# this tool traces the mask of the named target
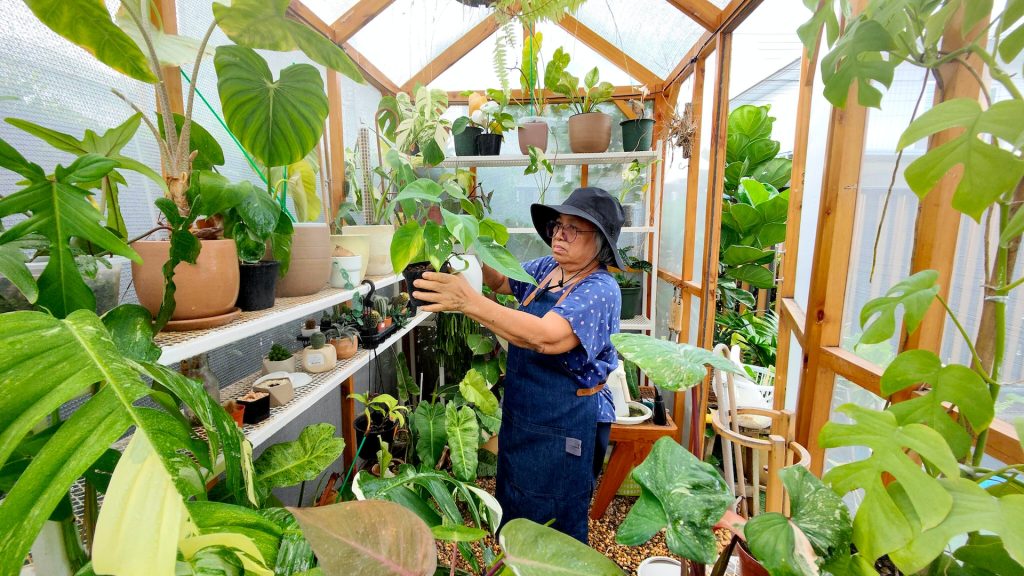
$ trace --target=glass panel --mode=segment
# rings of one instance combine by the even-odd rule
[[[494,69],[493,56],[496,35],[492,35],[474,48],[428,85],[432,88],[438,88],[449,91],[459,91],[467,89],[482,91],[487,88],[499,88],[499,81]],[[510,71],[510,86],[517,89],[519,85],[517,71]],[[521,58],[521,49],[517,48],[511,56],[511,62],[518,63]]]
[[[808,138],[803,198],[800,219],[800,228],[795,285],[795,300],[800,307],[806,310],[812,270],[820,202],[823,184],[831,109],[831,105],[823,96],[824,88],[820,74],[816,73],[813,86]]]
[[[701,299],[692,295],[690,298],[690,322],[687,343],[696,346],[699,338],[699,328],[701,308]]]
[[[299,1],[311,10],[321,19],[328,24],[332,24],[341,16],[356,4],[357,0],[301,0]]]
[[[581,83],[587,72],[596,66],[599,70],[601,81],[607,81],[617,86],[636,84],[630,77],[617,66],[590,48],[558,26],[544,23],[537,26],[537,30],[543,34],[542,60],[545,64],[559,46],[572,57],[567,71],[579,78]],[[522,55],[518,55],[513,60],[518,61]]]
[[[736,98],[754,87],[767,91],[774,91],[773,78],[777,72],[801,58],[802,45],[796,34],[796,28],[805,21],[809,13],[801,0],[765,0],[734,32],[732,42],[733,56],[731,60],[730,99]],[[764,98],[751,94],[746,100],[764,103]],[[795,100],[789,104],[795,107]],[[773,108],[774,114],[780,112]]]
[[[668,325],[669,313],[671,309],[674,287],[669,283],[659,279],[657,282],[657,308],[658,312],[655,324],[655,336],[662,339],[668,339],[675,340],[674,335],[670,333]]]
[[[370,22],[351,39],[352,46],[367,58],[390,79],[400,85],[410,78],[482,20],[490,13],[490,9],[470,7],[450,0],[398,0]]]
[[[664,0],[634,0],[630,2],[586,2],[577,13],[578,20],[663,79],[670,73],[704,32],[704,28]]]
[[[681,157],[679,150],[674,149],[669,152],[667,164],[664,168],[664,179],[661,210],[660,235],[659,268],[682,277],[682,258],[686,209],[686,203],[689,166],[689,159]],[[692,77],[680,85],[680,95],[687,100],[676,105],[676,114],[681,116],[692,93]]]
[[[690,278],[694,279],[701,284],[704,254],[710,163],[714,114],[714,104],[717,69],[716,52],[712,52],[706,59],[703,88],[702,115],[700,127],[699,172],[697,188],[697,200],[695,226],[694,256]]]
[[[926,75],[921,69],[905,65],[898,68],[891,88],[887,93],[881,110],[872,109],[869,113],[860,183],[857,195],[852,251],[850,257],[841,346],[852,351],[861,333],[859,319],[860,310],[868,300],[881,296],[894,284],[907,276],[912,254],[914,229],[918,203],[917,197],[907,186],[902,173],[905,167],[924,152],[926,141],[905,150],[878,240],[877,257],[872,278],[874,246],[887,192],[897,160],[896,149],[898,140],[904,128],[909,124]],[[897,331],[888,342],[856,347],[858,355],[883,366],[892,360],[897,350],[899,335]],[[924,93],[919,114],[930,108],[933,80],[927,75],[928,86]]]
[[[803,364],[803,351],[801,346],[795,335],[791,333],[790,338],[789,358],[787,367],[785,409],[789,410],[796,411],[799,394],[801,376]]]

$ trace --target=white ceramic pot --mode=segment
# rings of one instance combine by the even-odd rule
[[[331,273],[329,283],[332,288],[351,289],[355,288],[362,280],[363,257],[359,255],[344,257],[331,257]]]
[[[465,255],[453,255],[449,261],[453,273],[458,273],[464,276],[471,286],[478,292],[482,292],[483,278],[482,268],[478,258],[474,255],[469,254]]]
[[[342,249],[354,255],[358,255],[362,257],[360,274],[360,278],[365,277],[370,259],[370,238],[368,234],[354,234],[334,235],[330,235],[333,251],[331,256],[342,256],[337,252]]]
[[[266,358],[263,359],[263,366],[264,374],[269,374],[275,372],[295,372],[296,368],[296,361],[294,355],[285,360],[277,361],[271,361]]]
[[[391,243],[395,230],[394,226],[390,224],[384,225],[366,225],[346,226],[342,228],[343,236],[354,235],[369,235],[369,260],[365,275],[370,276],[390,276],[395,274],[392,266],[390,253]]]
[[[679,576],[681,565],[679,561],[670,557],[658,556],[645,559],[638,567],[637,572],[637,576]]]
[[[101,315],[118,305],[120,293],[120,281],[122,267],[129,262],[126,258],[111,255],[108,259],[111,265],[111,269],[98,263],[95,279],[83,275],[84,282],[93,291],[96,301],[96,313]],[[16,288],[6,278],[0,277],[0,313],[18,310],[29,310],[33,308]],[[49,260],[44,257],[27,264],[28,269],[36,280],[40,278]]]

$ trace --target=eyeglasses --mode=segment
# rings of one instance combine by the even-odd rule
[[[561,232],[564,240],[569,243],[573,243],[579,234],[596,233],[596,230],[583,230],[571,224],[563,224],[558,221],[550,221],[547,226],[547,233],[550,238],[553,238]]]

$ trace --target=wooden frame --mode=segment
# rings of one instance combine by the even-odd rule
[[[672,5],[709,31],[716,32],[722,20],[723,11],[718,9],[715,5],[706,0],[666,0]]]
[[[605,58],[628,75],[643,84],[650,86],[662,83],[662,79],[654,73],[607,40],[571,16],[566,15],[557,23],[561,28]]]
[[[337,43],[345,43],[368,23],[392,4],[396,0],[360,0],[329,26],[333,31],[333,40]]]
[[[497,31],[499,27],[494,14],[488,16],[421,69],[401,86],[401,91],[410,92],[418,84],[426,85],[447,70],[483,41]]]

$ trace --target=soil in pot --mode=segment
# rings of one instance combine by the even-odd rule
[[[570,117],[568,123],[570,147],[573,153],[602,153],[607,151],[610,144],[611,132],[611,116],[601,112],[594,112],[585,114],[578,114]]]
[[[245,311],[257,311],[273,307],[275,299],[275,293],[280,263],[272,260],[253,263],[239,263],[239,291],[236,306]]]
[[[530,121],[521,123],[518,129],[518,136],[520,152],[524,155],[528,155],[530,146],[536,147],[542,151],[546,152],[548,140],[548,133],[549,129],[547,123],[543,121]]]
[[[649,118],[644,118],[640,119],[631,119],[620,122],[622,132],[623,150],[627,152],[636,151],[648,151],[651,149],[654,126],[654,120]]]
[[[367,419],[365,414],[361,415],[355,419],[354,425],[359,458],[372,461],[376,459],[376,454],[380,449],[381,439],[390,445],[393,440],[396,426],[394,422],[386,420],[382,414],[375,412],[373,416],[373,422],[367,435]],[[365,443],[362,439],[366,436]]]
[[[638,285],[636,286],[624,287],[620,286],[621,298],[621,306],[620,319],[624,320],[631,319],[640,313],[642,297],[642,287]]]
[[[481,134],[476,137],[477,154],[481,156],[486,156],[499,155],[503,139],[503,135],[499,134]]]
[[[478,154],[477,149],[477,137],[483,133],[481,128],[473,126],[467,126],[463,132],[454,135],[454,143],[455,151],[457,156],[475,156]]]

